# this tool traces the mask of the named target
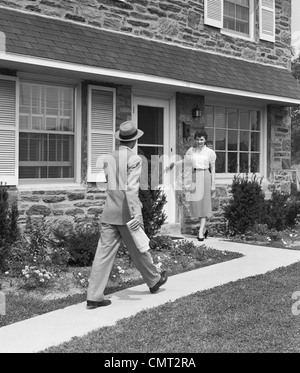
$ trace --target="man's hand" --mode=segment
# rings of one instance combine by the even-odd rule
[[[131,224],[128,224],[129,229],[135,230],[139,228],[140,227],[144,228],[143,227],[143,220],[142,215],[136,215],[132,218],[134,219],[129,223]]]

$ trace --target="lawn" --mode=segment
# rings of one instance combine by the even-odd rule
[[[48,349],[42,352],[49,353],[180,353],[300,353],[300,317],[299,292],[298,298],[292,299],[300,290],[300,262],[280,268],[266,274],[248,278],[200,292],[194,294],[149,310],[142,311],[132,317],[121,320],[114,326],[102,328],[92,332],[81,338],[74,338],[69,342]]]

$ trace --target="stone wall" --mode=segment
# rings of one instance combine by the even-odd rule
[[[76,22],[94,27],[126,33],[144,38],[177,44],[187,47],[219,53],[238,58],[290,68],[291,50],[291,0],[276,0],[276,44],[259,40],[259,1],[255,0],[255,41],[249,41],[220,34],[219,29],[204,25],[204,0],[76,0],[0,0],[0,6],[2,6]]]
[[[288,108],[273,106],[268,106],[268,124],[271,129],[270,134],[270,157],[269,161],[270,165],[269,176],[269,182],[282,192],[291,193],[291,184],[293,181],[293,173],[291,165],[291,122],[290,109]]]
[[[10,188],[9,193],[9,201],[10,205],[16,201],[18,205],[19,217],[19,223],[21,227],[25,226],[28,217],[35,221],[40,221],[44,219],[47,224],[50,223],[52,227],[67,223],[73,224],[76,222],[91,222],[94,218],[99,219],[101,215],[106,196],[106,192],[105,185],[94,188],[85,188],[81,187],[63,188],[50,189],[48,185],[47,190],[37,187],[33,190],[32,188],[22,188],[18,190],[15,188]]]

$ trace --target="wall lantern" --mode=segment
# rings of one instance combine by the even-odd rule
[[[192,110],[192,114],[193,118],[197,118],[201,117],[201,111],[198,105]]]

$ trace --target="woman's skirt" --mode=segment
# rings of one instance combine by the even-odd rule
[[[197,218],[206,217],[208,218],[212,216],[211,188],[211,174],[208,169],[203,170],[198,169],[193,171],[192,180],[192,184],[188,198],[190,211],[190,216],[193,218]]]

